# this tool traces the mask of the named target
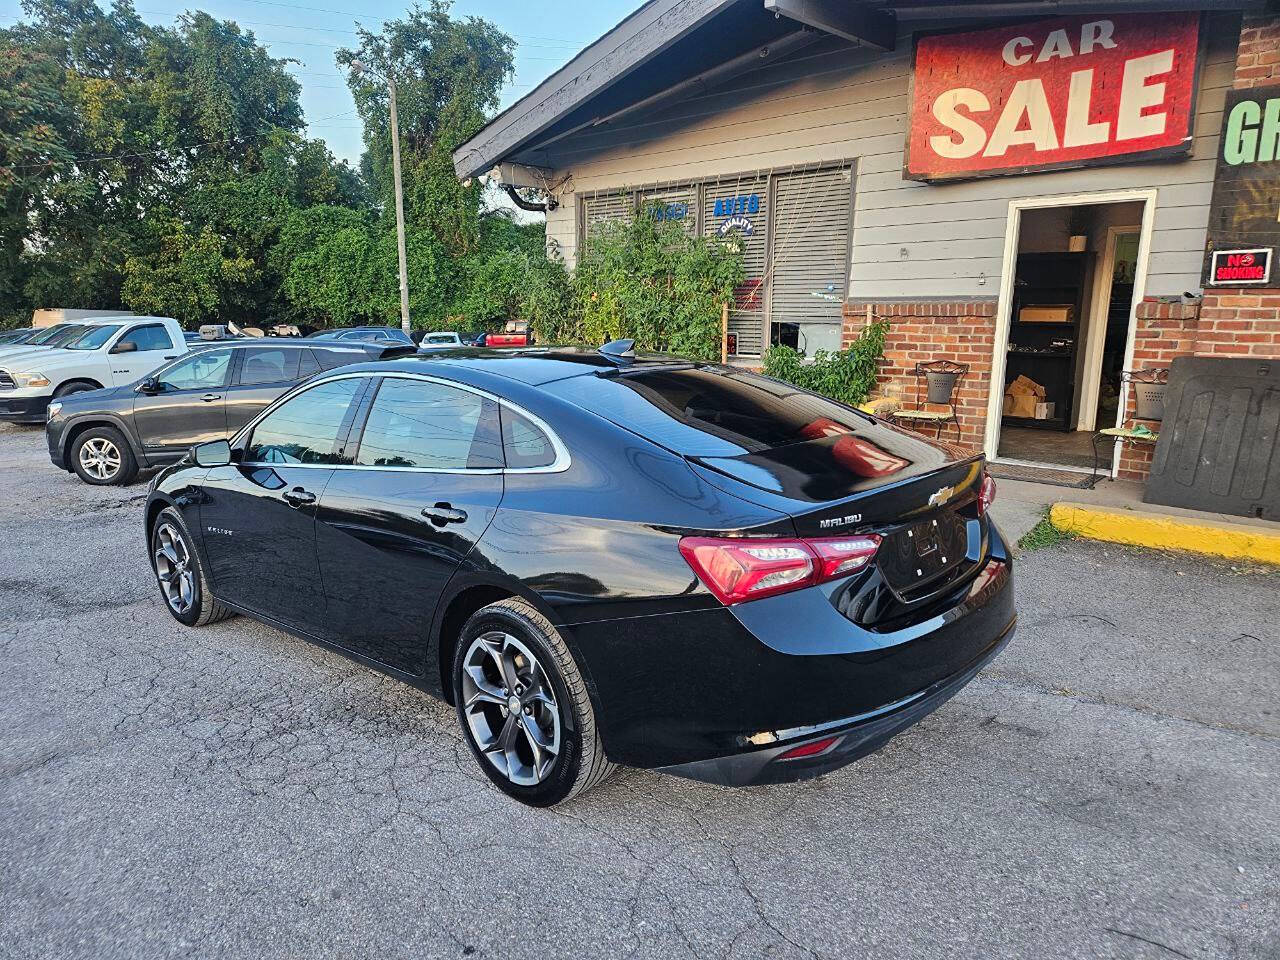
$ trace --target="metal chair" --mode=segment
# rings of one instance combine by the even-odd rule
[[[945,359],[917,363],[914,372],[916,379],[916,409],[903,409],[894,413],[891,419],[915,426],[936,425],[935,437],[939,439],[943,428],[948,422],[954,426],[957,442],[962,438],[955,407],[954,396],[958,381],[968,373],[970,366]],[[925,409],[926,403],[935,407],[944,406],[945,410]],[[923,401],[921,395],[922,387],[927,388]]]
[[[1168,381],[1169,368],[1147,368],[1138,370],[1122,372],[1122,381],[1134,384],[1135,411],[1133,415],[1124,419],[1123,424],[1131,424],[1138,420],[1162,421],[1164,392]],[[1102,460],[1101,449],[1105,443],[1111,442],[1113,452],[1116,444],[1125,442],[1154,445],[1159,440],[1159,433],[1140,425],[1099,429],[1093,436],[1094,466],[1089,485],[1091,490],[1103,476],[1100,470]]]

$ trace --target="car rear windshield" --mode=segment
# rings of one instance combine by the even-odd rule
[[[615,377],[581,376],[546,384],[544,388],[682,455],[698,457],[730,457],[772,449],[866,427],[867,419],[834,402],[783,383],[745,372],[725,372],[691,367],[670,367],[624,373]]]

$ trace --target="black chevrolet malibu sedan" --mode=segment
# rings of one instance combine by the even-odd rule
[[[479,765],[500,789],[526,803],[548,806],[583,792],[621,763],[734,786],[798,780],[833,770],[870,752],[954,695],[1008,641],[1015,623],[1009,551],[985,512],[995,491],[981,458],[966,456],[816,395],[745,371],[660,358],[634,358],[623,342],[598,351],[467,351],[357,365],[316,377],[284,396],[227,441],[208,443],[156,477],[145,508],[147,542],[163,598],[178,621],[199,626],[240,612],[334,649],[450,700]]]

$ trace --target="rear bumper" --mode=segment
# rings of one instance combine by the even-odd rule
[[[718,782],[740,784],[802,779],[848,763],[871,751],[946,701],[1007,643],[1015,627],[1013,565],[999,533],[991,525],[981,568],[914,615],[880,629],[861,626],[842,611],[873,583],[877,573],[728,607],[576,624],[565,632],[597,702],[597,720],[606,752],[617,763]],[[798,746],[838,735],[840,741],[804,760],[778,760],[779,755]]]
[[[725,786],[740,787],[801,781],[829,773],[878,750],[894,736],[918,722],[952,698],[991,660],[1000,652],[1013,636],[1015,624],[1011,623],[995,643],[967,668],[940,681],[918,694],[869,714],[852,717],[800,731],[789,731],[791,738],[766,749],[657,768],[660,772]],[[808,744],[822,743],[836,737],[835,743],[815,755],[781,760],[783,754]]]
[[[43,423],[47,416],[47,409],[51,399],[49,396],[6,397],[0,393],[0,421],[18,423]]]

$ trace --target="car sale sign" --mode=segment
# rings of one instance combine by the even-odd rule
[[[922,36],[917,40],[905,174],[910,179],[934,181],[1020,173],[1188,154],[1191,148],[1200,26],[1198,13],[1172,13],[1066,17],[969,32]]]

